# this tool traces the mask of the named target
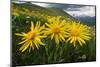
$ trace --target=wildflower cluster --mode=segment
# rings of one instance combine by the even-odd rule
[[[57,45],[60,45],[60,43],[65,42],[69,42],[73,45],[76,46],[79,42],[79,46],[80,44],[81,46],[87,43],[85,42],[91,39],[91,36],[90,31],[88,27],[88,26],[83,24],[78,21],[79,22],[71,21],[73,22],[65,21],[67,20],[61,18],[61,16],[57,16],[53,17],[50,16],[47,18],[48,22],[47,22],[41,26],[40,22],[36,22],[36,23],[35,25],[32,21],[31,23],[31,27],[29,28],[32,30],[26,33],[23,33],[19,34],[21,33],[16,33],[17,36],[21,36],[23,41],[18,44],[22,44],[21,48],[18,50],[21,50],[23,53],[27,48],[28,50],[28,46],[30,48],[29,51],[32,47],[33,50],[36,46],[37,49],[39,49],[39,45],[45,45],[44,41],[45,39],[43,38],[49,38],[51,39],[51,43],[53,39]]]

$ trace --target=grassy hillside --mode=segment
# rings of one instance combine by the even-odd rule
[[[70,18],[72,20],[76,20],[76,19],[67,13],[63,10],[58,8],[46,8],[33,4],[32,4],[28,2],[28,3],[19,4],[15,3],[13,3],[13,6],[16,7],[29,9],[31,11],[37,11],[41,13],[42,14],[46,14],[50,16],[62,16],[66,18]]]

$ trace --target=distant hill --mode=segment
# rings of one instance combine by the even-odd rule
[[[13,3],[14,7],[26,8],[33,11],[38,11],[42,13],[40,14],[44,14],[44,13],[51,16],[62,16],[68,18],[70,18],[72,20],[77,20],[69,14],[64,11],[64,10],[57,8],[49,8],[45,7],[47,8],[39,6],[34,4],[32,4],[29,2],[26,3]]]
[[[75,18],[83,22],[84,23],[88,24],[89,25],[95,25],[96,23],[96,17],[94,16],[95,17],[86,16],[82,17],[77,17]]]

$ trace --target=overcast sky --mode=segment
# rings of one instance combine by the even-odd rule
[[[34,2],[32,3],[43,7],[54,7],[63,9],[63,10],[73,16],[82,16],[80,17],[84,16],[82,17],[87,16],[94,17],[95,15],[95,7],[93,6],[88,6],[78,5],[64,4],[57,4],[43,3],[34,3]]]

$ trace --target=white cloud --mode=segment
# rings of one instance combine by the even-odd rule
[[[33,4],[44,7],[49,7],[48,4],[44,3],[38,3],[32,2],[32,4]]]
[[[71,11],[73,10],[69,11],[65,10],[66,12],[73,16],[88,16],[92,17],[95,16],[95,7],[91,6],[84,6],[86,7],[76,8],[78,10],[75,10]]]

